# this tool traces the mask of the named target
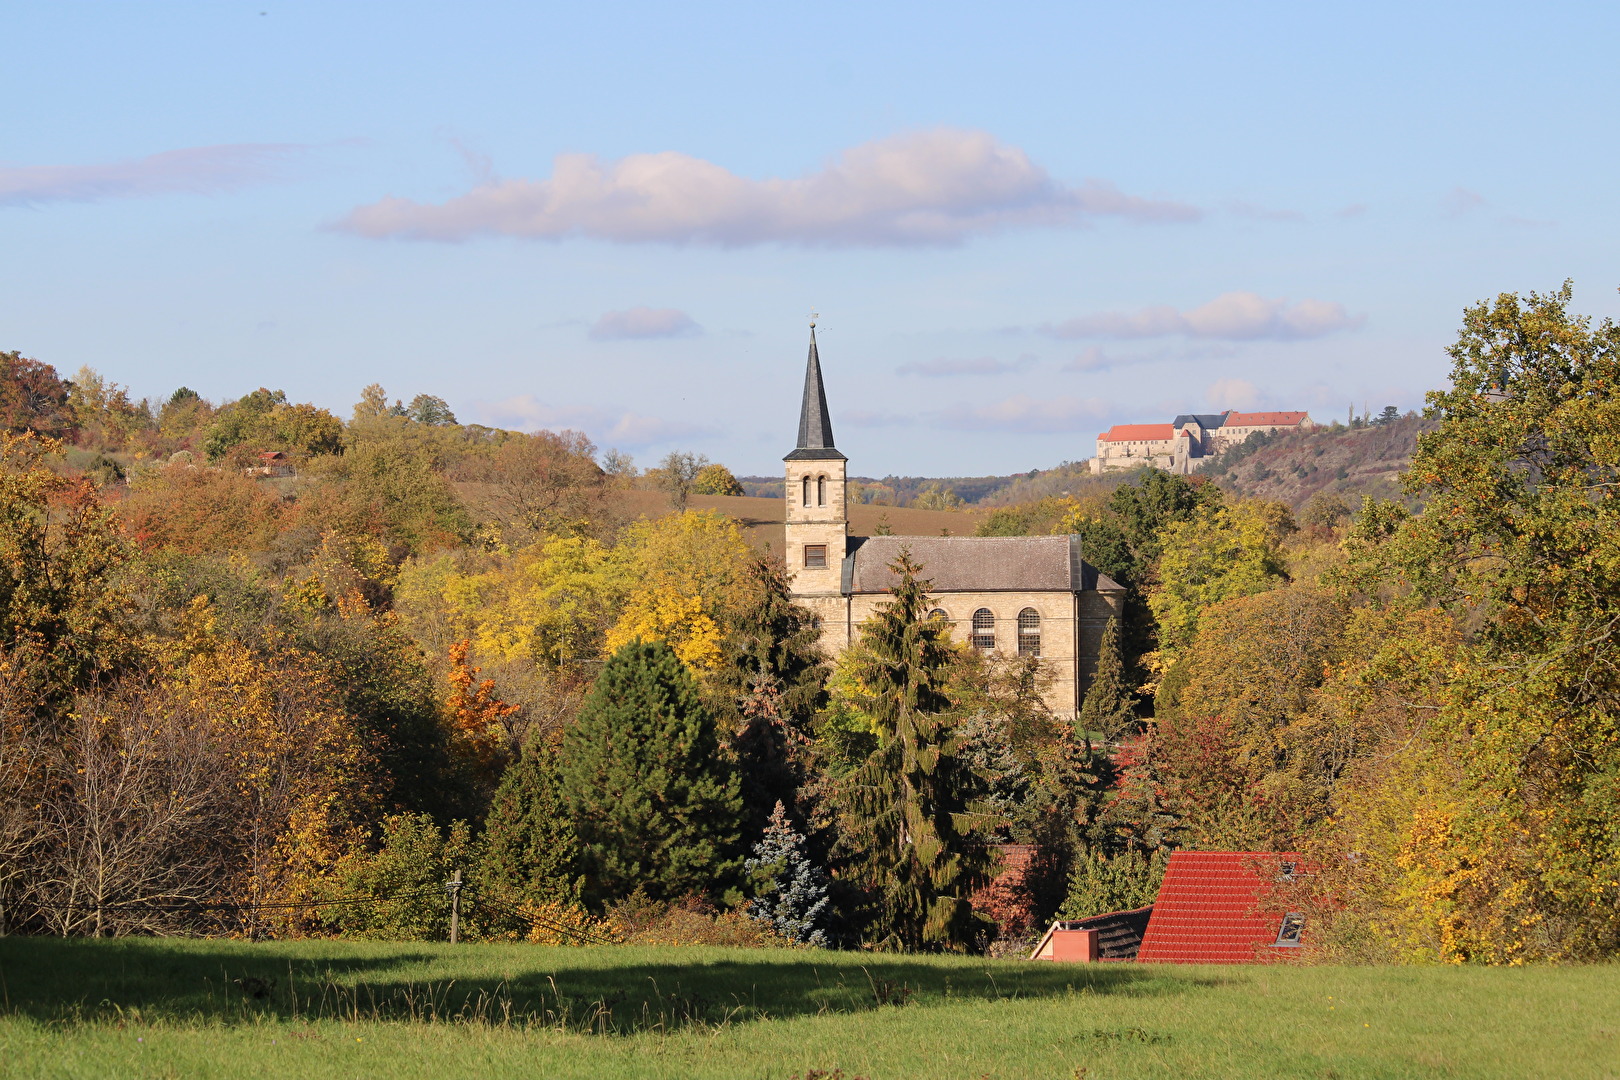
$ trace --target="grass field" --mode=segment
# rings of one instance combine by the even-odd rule
[[[468,1077],[710,1077],[855,1079],[1215,1077],[1620,1077],[1620,967],[1509,969],[1090,966],[838,953],[615,947],[601,949],[344,942],[250,943],[137,939],[107,942],[4,937],[0,942],[0,1075],[7,1077],[380,1077],[440,1080]]]

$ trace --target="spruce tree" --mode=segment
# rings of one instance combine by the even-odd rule
[[[928,617],[927,582],[918,579],[919,569],[904,548],[892,568],[899,577],[890,601],[862,625],[863,664],[854,681],[866,689],[860,706],[877,723],[881,745],[869,760],[840,784],[841,849],[846,853],[849,877],[865,889],[870,905],[869,941],[879,947],[912,950],[961,950],[971,947],[990,924],[971,910],[970,895],[989,880],[992,859],[985,839],[996,820],[968,802],[977,782],[960,753],[963,741],[956,732],[945,687],[954,656],[941,621]]]
[[[675,900],[691,894],[717,895],[733,882],[740,863],[736,855],[741,804],[735,770],[721,754],[713,716],[701,702],[695,680],[667,643],[637,641],[622,646],[604,665],[563,745],[562,794],[580,841],[588,898],[598,903],[628,896],[640,887],[653,900]]]
[[[472,879],[477,888],[487,891],[496,902],[506,906],[531,907],[550,903],[575,904],[581,899],[580,846],[560,792],[558,739],[542,736],[529,739],[518,761],[505,771],[486,818],[480,857]]]
[[[1112,617],[1108,622],[1101,642],[1097,668],[1085,695],[1076,723],[1079,734],[1087,738],[1091,732],[1099,732],[1105,741],[1116,740],[1125,729],[1132,715],[1135,702],[1125,683],[1121,651],[1119,620]]]
[[[783,803],[777,802],[762,836],[745,865],[754,886],[750,912],[755,919],[768,924],[780,935],[797,942],[822,947],[830,945],[825,925],[830,915],[830,882],[825,872],[813,863],[805,850],[805,839],[793,827]]]
[[[826,697],[824,686],[829,669],[819,646],[819,627],[813,614],[793,601],[786,568],[780,559],[759,555],[748,566],[752,597],[730,633],[724,665],[711,682],[717,714],[728,720],[740,776],[746,837],[760,837],[776,803],[784,803],[792,819],[802,822],[806,816],[798,798],[808,774],[812,724]]]

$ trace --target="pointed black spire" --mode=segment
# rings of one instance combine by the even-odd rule
[[[812,322],[797,444],[797,448],[783,460],[828,459],[845,460],[844,456],[836,450],[822,377],[815,335],[815,324]]]

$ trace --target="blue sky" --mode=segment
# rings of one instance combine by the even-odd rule
[[[216,400],[267,385],[346,415],[365,384],[445,397],[464,421],[580,429],[648,464],[671,448],[699,450],[743,473],[774,473],[792,442],[808,312],[815,308],[837,437],[857,474],[989,474],[1087,458],[1106,425],[1228,407],[1309,408],[1319,420],[1344,416],[1348,403],[1415,407],[1444,377],[1462,306],[1501,291],[1549,290],[1572,276],[1579,310],[1617,312],[1616,5],[1400,4],[306,4],[258,3],[8,3],[0,16],[0,342],[70,372],[85,364],[147,396],[187,385]]]

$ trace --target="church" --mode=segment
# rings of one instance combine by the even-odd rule
[[[949,624],[953,636],[984,652],[1039,657],[1052,678],[1046,700],[1057,716],[1073,717],[1093,673],[1107,622],[1122,613],[1125,589],[1084,561],[1079,536],[975,537],[935,536],[849,536],[846,496],[847,459],[835,446],[814,330],[812,323],[797,445],[786,457],[785,552],[795,600],[820,618],[822,647],[834,657],[858,637],[860,624],[886,602],[896,577],[889,566],[906,547],[930,584],[933,612]]]

